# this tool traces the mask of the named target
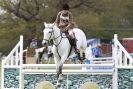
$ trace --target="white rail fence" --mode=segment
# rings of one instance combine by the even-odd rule
[[[133,59],[130,54],[129,54],[118,40],[117,37],[117,35],[115,35],[114,39],[115,37],[114,41],[114,45],[115,47],[114,48],[115,52],[113,53],[116,53],[116,58],[115,56],[116,60],[115,59],[116,63],[117,64],[115,64],[117,68],[133,68]]]
[[[9,54],[3,61],[2,59],[2,67],[1,72],[2,70],[1,75],[1,89],[19,89],[17,88],[5,88],[4,85],[4,77],[5,79],[4,74],[4,69],[7,68],[19,68],[19,74],[20,72],[19,77],[19,83],[21,87],[21,79],[22,81],[21,76],[21,70],[22,60],[23,52],[22,54],[23,48],[23,36],[20,36],[20,40],[17,44]]]
[[[87,74],[91,74],[89,73],[93,74],[91,73],[98,74],[104,74],[102,73],[107,74],[111,74],[113,71],[113,65],[114,67],[113,63],[111,64],[101,64],[103,65],[99,64],[64,64],[63,67],[63,73],[65,74],[69,74],[67,73],[72,74],[76,74],[74,73],[78,74],[76,73],[81,74],[85,74],[83,73]],[[35,72],[42,73],[56,73],[56,65],[54,64],[44,64],[46,65],[42,64],[37,64],[39,65],[33,64],[34,65],[30,64],[31,65],[27,64],[24,64],[23,67],[23,73],[37,73]],[[104,67],[111,67],[107,69],[103,69],[103,67]],[[102,68],[99,69],[99,67],[102,67]],[[86,68],[88,69],[83,69]]]
[[[121,68],[133,68],[132,63],[133,65],[133,60],[132,58],[121,44],[118,40],[117,37],[116,33],[114,36],[114,44],[112,46],[112,55],[111,57],[107,57],[103,58],[104,57],[98,58],[93,58],[92,63],[90,64],[64,64],[63,67],[63,73],[66,74],[99,74],[103,74],[112,75],[112,89],[118,89],[118,69]],[[56,65],[54,64],[23,64],[23,58],[22,60],[23,54],[23,36],[20,36],[20,40],[13,50],[11,52],[4,61],[3,59],[2,62],[2,80],[1,89],[24,89],[23,80],[24,82],[24,74],[44,73],[56,73]],[[19,68],[20,71],[18,72],[20,73],[19,78],[19,88],[5,88],[4,85],[4,69],[6,68]]]
[[[113,80],[112,84],[113,82],[112,86],[113,84],[113,89],[118,89],[118,69],[123,68],[125,69],[126,67],[126,69],[133,68],[132,63],[133,65],[133,59],[125,49],[119,41],[118,38],[117,34],[114,35],[113,43],[114,41],[114,45],[112,45],[112,55],[114,59],[114,63],[115,63],[113,76]]]

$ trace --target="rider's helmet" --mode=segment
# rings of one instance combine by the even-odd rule
[[[63,10],[69,10],[69,5],[67,4],[63,4],[62,7]]]

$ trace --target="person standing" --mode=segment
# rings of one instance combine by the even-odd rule
[[[30,43],[30,48],[35,48],[36,50],[37,46],[37,39],[36,38],[31,40],[33,41]]]
[[[92,51],[93,55],[97,58],[98,57],[102,57],[102,51],[101,46],[98,45],[98,46],[92,49]]]

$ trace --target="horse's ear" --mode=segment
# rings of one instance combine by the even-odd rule
[[[47,23],[45,22],[44,21],[44,26],[47,27]]]

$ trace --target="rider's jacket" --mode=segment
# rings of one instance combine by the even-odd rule
[[[56,19],[55,23],[57,23],[58,27],[63,30],[63,29],[67,30],[71,29],[75,27],[75,25],[73,21],[73,16],[71,12],[67,10],[62,10],[64,11],[60,11],[57,16]]]

